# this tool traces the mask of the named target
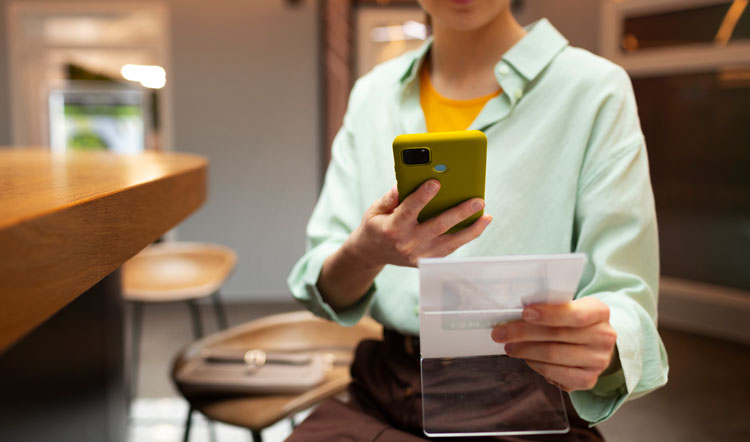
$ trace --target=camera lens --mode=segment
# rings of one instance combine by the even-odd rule
[[[402,151],[402,156],[404,164],[409,165],[430,164],[430,151],[426,148],[415,148],[413,149],[406,149]]]

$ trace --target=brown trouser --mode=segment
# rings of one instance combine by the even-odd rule
[[[306,420],[297,427],[287,442],[340,441],[416,442],[428,439],[423,432],[420,370],[418,342],[386,329],[383,341],[365,340],[358,346],[351,372],[353,380],[348,389],[350,398],[347,403],[332,399],[326,400],[317,407]],[[571,430],[567,434],[491,437],[437,438],[441,441],[465,441],[469,442],[494,441],[603,441],[601,434],[576,414],[567,394],[563,394]],[[532,410],[516,410],[520,413],[534,414]],[[505,409],[523,408],[523,404]],[[524,400],[512,403],[524,404]]]

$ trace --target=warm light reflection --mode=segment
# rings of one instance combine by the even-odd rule
[[[624,36],[622,43],[623,49],[629,52],[631,52],[637,50],[639,46],[639,43],[636,37],[632,34],[628,34]]]
[[[748,0],[734,0],[727,12],[715,37],[715,42],[720,45],[725,45],[729,42],[737,24],[748,4]]]
[[[411,20],[400,25],[388,26],[384,26],[373,28],[371,32],[371,39],[376,42],[386,42],[410,40],[424,40],[427,36],[427,29],[425,25],[415,21]]]
[[[731,68],[725,68],[720,70],[718,75],[720,82],[723,87],[735,87],[745,88],[750,87],[750,68],[735,67]]]
[[[162,177],[169,173],[167,164],[157,158],[140,155],[118,155],[116,161],[128,165],[123,170],[122,174],[126,183],[131,186],[147,182],[153,181]]]
[[[127,64],[121,67],[121,74],[125,79],[138,82],[143,86],[148,88],[157,89],[163,88],[166,83],[166,72],[164,68],[160,66]]]

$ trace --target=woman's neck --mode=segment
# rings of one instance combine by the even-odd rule
[[[496,91],[498,86],[494,76],[494,67],[504,53],[523,37],[526,32],[507,10],[482,28],[469,31],[461,31],[444,27],[437,23],[433,24],[434,41],[430,53],[430,77],[435,89],[444,96],[454,99],[467,99],[485,95]]]

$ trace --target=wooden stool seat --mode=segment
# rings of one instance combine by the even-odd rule
[[[202,350],[212,348],[259,349],[285,351],[319,350],[328,353],[334,353],[338,359],[351,360],[355,348],[361,340],[371,338],[382,339],[382,326],[367,316],[355,326],[346,327],[321,319],[306,311],[301,311],[270,316],[216,333],[190,345],[178,354],[173,365],[173,379],[178,370],[189,361],[200,356]],[[335,366],[328,373],[325,382],[302,394],[278,394],[231,396],[201,396],[182,393],[190,403],[192,408],[201,412],[210,419],[248,428],[259,438],[260,431],[277,422],[344,390],[350,382],[349,364]]]
[[[215,244],[180,242],[166,242],[151,245],[125,263],[123,267],[123,295],[127,301],[150,302],[161,302],[182,301],[207,297],[217,292],[235,266],[236,254],[227,247]]]

